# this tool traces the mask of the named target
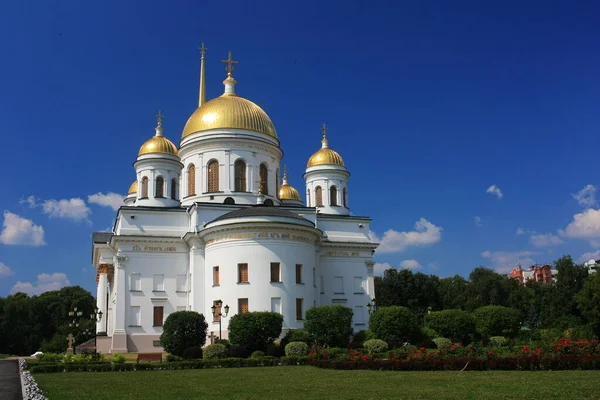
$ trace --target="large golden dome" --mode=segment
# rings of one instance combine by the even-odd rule
[[[162,135],[162,128],[157,126],[157,134],[153,137],[144,143],[139,150],[138,157],[143,155],[150,154],[166,154],[176,156],[178,156],[178,152],[176,146],[172,142]]]
[[[134,194],[137,193],[138,189],[138,182],[136,179],[131,185],[128,191],[128,195]]]
[[[323,124],[322,133],[323,131],[322,147],[310,157],[307,164],[307,168],[320,165],[336,165],[345,167],[344,162],[340,154],[328,147],[327,130],[325,124]]]
[[[224,128],[248,130],[265,134],[277,139],[277,134],[274,126],[268,115],[257,105],[251,101],[233,94],[224,94],[203,104],[190,116],[183,130],[182,139],[196,132]]]

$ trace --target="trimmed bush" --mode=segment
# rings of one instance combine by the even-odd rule
[[[126,358],[121,354],[117,353],[114,353],[111,359],[112,363],[118,364],[122,364],[126,362]]]
[[[434,337],[445,337],[455,342],[469,343],[473,341],[476,331],[475,322],[472,315],[462,310],[442,310],[444,311],[431,312],[425,316],[425,326],[439,334]]]
[[[222,344],[211,344],[213,345],[206,346],[203,351],[204,358],[207,359],[219,359],[226,358],[228,354],[226,347]]]
[[[387,351],[388,347],[388,343],[382,340],[378,339],[372,339],[364,342],[363,345],[369,354],[369,355],[373,355],[379,353],[381,353]]]
[[[255,359],[265,357],[265,353],[263,351],[258,350],[256,351],[255,351],[251,354],[250,358]]]
[[[187,360],[196,359],[201,359],[203,356],[203,352],[202,348],[198,347],[191,347],[186,349],[183,353],[183,359]]]
[[[229,357],[236,358],[247,358],[248,354],[249,354],[247,349],[243,346],[234,346],[232,345],[229,349],[228,351]]]
[[[491,346],[498,347],[505,346],[509,343],[508,339],[502,336],[493,336],[489,338],[489,343]]]
[[[352,325],[353,313],[352,309],[341,305],[322,305],[324,306],[314,307],[306,311],[304,326],[305,330],[314,340],[316,345],[328,347],[345,347],[348,343],[353,331]]]
[[[417,347],[419,348],[432,349],[436,349],[437,347],[436,343],[432,340],[424,340],[417,343]]]
[[[435,339],[433,338],[441,337],[441,335],[439,333],[432,329],[426,326],[422,328],[421,329],[421,333],[422,337],[425,337],[431,340]]]
[[[248,351],[252,352],[257,350],[266,351],[268,346],[272,344],[281,334],[283,319],[281,314],[273,312],[248,312],[234,315],[231,319],[229,325],[229,339],[232,344],[245,346]]]
[[[285,351],[283,347],[281,345],[277,344],[272,344],[274,345],[270,345],[267,349],[267,356],[276,357],[280,357],[285,356]]]
[[[306,356],[308,353],[308,347],[306,343],[302,342],[292,342],[288,344],[287,344],[285,348],[285,353],[287,357],[297,357]]]
[[[165,351],[176,356],[183,356],[184,351],[191,347],[201,347],[205,345],[207,328],[208,326],[203,315],[193,311],[177,311],[169,315],[166,320],[163,327],[163,332],[160,337],[160,342]]]
[[[339,356],[347,354],[347,350],[341,348],[335,347],[331,348],[329,348],[325,350],[328,358],[330,359],[334,359],[338,357]]]
[[[511,338],[515,337],[519,331],[520,323],[518,311],[511,308],[500,306],[485,306],[474,310],[473,315],[478,333],[485,337],[500,336],[505,336]]]
[[[390,341],[401,342],[415,342],[418,338],[420,334],[420,327],[416,316],[406,307],[394,306],[388,307],[381,307],[371,314],[369,321],[370,330],[374,332],[376,337],[389,343]]]
[[[230,341],[226,339],[218,339],[214,341],[214,344],[221,344],[223,345],[229,350],[231,347],[232,346]]]
[[[449,339],[441,337],[433,339],[433,341],[436,345],[438,349],[441,349],[450,347],[452,345],[452,341]]]
[[[361,330],[355,334],[352,340],[352,342],[358,342],[363,343],[368,340],[375,339],[376,339],[376,337],[374,333],[370,330]]]
[[[310,346],[313,344],[313,340],[309,334],[303,329],[292,329],[294,330],[289,330],[283,338],[280,343],[281,347],[284,349],[287,344],[291,342],[303,342]]]

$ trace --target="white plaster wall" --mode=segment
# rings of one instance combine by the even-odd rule
[[[136,196],[135,206],[172,207],[180,205],[179,197],[180,187],[177,188],[177,197],[175,200],[170,198],[172,182],[173,177],[178,182],[180,181],[181,167],[181,163],[175,159],[161,158],[155,155],[151,157],[146,156],[135,162],[136,174],[136,178],[138,182],[138,190]],[[156,198],[156,177],[163,176],[165,181],[164,186],[164,198]],[[142,181],[144,177],[148,177],[148,198],[141,198],[142,194]]]
[[[348,193],[347,185],[347,181],[349,176],[344,167],[322,166],[308,168],[304,176],[306,182],[305,193],[307,206],[316,207],[316,198],[315,189],[320,186],[322,189],[322,200],[323,206],[319,208],[320,212],[326,214],[349,215],[349,207],[344,207],[343,190],[346,187]],[[335,186],[337,191],[337,199],[336,206],[331,206],[330,191],[330,186]],[[347,192],[347,198],[350,196]]]
[[[116,231],[116,235],[133,235],[156,236],[171,236],[180,237],[188,232],[189,224],[189,216],[183,208],[179,211],[160,211],[136,209],[121,209],[120,216],[117,224]]]

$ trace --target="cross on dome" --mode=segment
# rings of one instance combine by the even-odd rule
[[[157,120],[156,132],[156,136],[162,136],[162,123],[164,116],[161,111],[160,109],[159,109],[157,114],[155,115]]]
[[[234,61],[232,58],[232,51],[229,51],[227,60],[223,60],[220,62],[228,64],[226,68],[226,70],[228,73],[228,77],[231,77],[234,70],[234,69],[233,65],[239,63],[238,61]]]
[[[324,121],[321,130],[323,136],[322,143],[322,148],[327,148],[328,146],[328,142],[327,135],[328,129],[325,122]]]

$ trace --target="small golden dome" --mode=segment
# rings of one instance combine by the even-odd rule
[[[156,135],[147,141],[142,145],[138,154],[138,157],[143,155],[150,154],[166,154],[176,156],[178,156],[178,152],[176,146],[169,140],[163,136],[163,132],[162,123],[163,116],[160,110],[156,116],[158,124],[155,129]]]
[[[323,131],[322,148],[313,154],[308,161],[307,168],[319,165],[336,165],[345,167],[344,162],[340,154],[328,147],[327,133],[327,129],[325,124],[323,124],[322,133]]]
[[[137,193],[138,189],[138,182],[137,180],[133,182],[129,188],[128,193],[128,195]]]
[[[284,173],[281,186],[279,192],[279,199],[284,200],[291,200],[302,201],[298,191],[295,188],[288,184],[287,175],[287,168],[288,167],[284,166]]]

